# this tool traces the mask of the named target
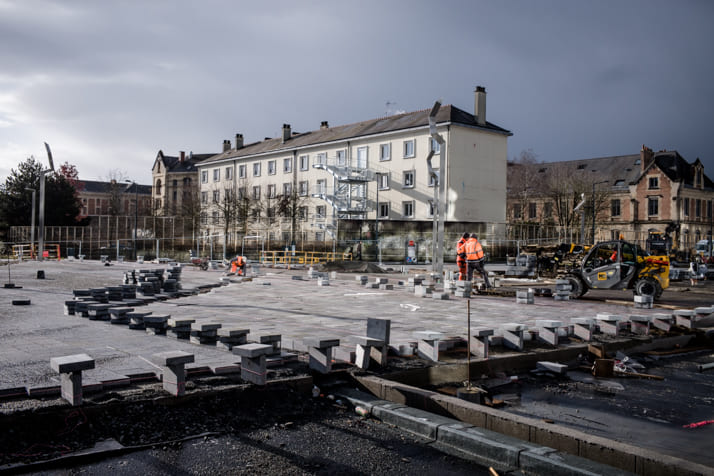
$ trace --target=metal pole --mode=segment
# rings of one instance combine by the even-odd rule
[[[471,341],[470,320],[470,303],[471,299],[469,298],[467,301],[467,352],[468,356],[467,357],[467,382],[468,380],[467,388],[471,391],[471,371],[470,373],[471,367],[470,365],[471,361],[471,349],[470,345]]]
[[[37,258],[40,262],[43,260],[44,242],[44,233],[45,211],[45,178],[47,173],[51,171],[48,170],[46,171],[42,171],[40,178],[40,203],[39,207],[38,240],[38,249]]]
[[[36,190],[31,188],[27,188],[25,189],[32,192],[32,199],[31,222],[31,243],[30,252],[31,258],[34,254],[35,230],[35,218],[36,196]],[[35,258],[36,260],[36,255]]]
[[[443,282],[444,250],[444,238],[445,216],[446,201],[445,180],[446,171],[445,158],[445,143],[439,142],[440,157],[439,158],[438,187],[439,196],[438,205],[438,241],[437,245],[438,254],[435,258],[437,261],[437,271]]]
[[[138,217],[138,204],[139,206],[138,197],[138,185],[134,181],[135,193],[135,218],[134,222],[133,241],[134,257],[134,261],[138,260],[137,259],[137,239]]]
[[[377,256],[380,264],[381,264],[381,251],[379,248],[379,199],[380,177],[381,173],[376,173],[377,180],[376,193],[375,219],[375,239]]]
[[[592,199],[591,203],[592,211],[592,243],[594,246],[595,242],[595,221],[596,217],[595,198],[595,183],[593,183],[592,186]]]

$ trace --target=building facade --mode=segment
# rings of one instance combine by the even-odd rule
[[[288,242],[296,239],[321,241],[348,233],[354,236],[370,235],[376,230],[380,233],[409,226],[431,227],[434,213],[434,179],[426,160],[431,150],[435,152],[432,161],[437,170],[442,149],[445,156],[445,171],[432,170],[445,179],[446,193],[445,220],[447,224],[504,223],[506,210],[506,168],[509,131],[486,121],[486,89],[477,87],[473,114],[450,105],[440,107],[436,117],[437,131],[446,139],[441,147],[430,136],[427,110],[412,112],[333,127],[324,121],[318,129],[303,133],[294,132],[289,124],[283,124],[281,137],[245,144],[241,134],[236,134],[235,143],[223,141],[223,152],[197,164],[200,190],[202,233],[221,234],[259,235]]]
[[[714,198],[714,184],[704,172],[704,167],[698,158],[691,164],[677,152],[663,150],[656,153],[644,145],[639,154],[558,162],[523,164],[509,163],[508,223],[513,230],[528,226],[531,231],[520,236],[529,240],[556,238],[562,240],[574,237],[573,241],[594,242],[620,238],[645,245],[651,234],[670,235],[674,249],[685,250],[693,248],[697,241],[708,238],[712,231],[712,202]],[[578,210],[574,210],[580,200],[585,202]]]
[[[161,216],[192,215],[198,192],[197,177],[198,179],[197,165],[202,161],[216,154],[196,154],[180,151],[178,156],[167,156],[159,149],[152,168],[152,182],[153,186],[152,193],[153,202],[152,207],[154,215]]]
[[[143,216],[151,214],[151,198],[152,190],[151,186],[138,184],[112,181],[97,181],[81,180],[82,187],[78,192],[82,206],[80,218],[103,215],[122,215],[133,216],[135,212],[135,204],[137,196],[139,205],[138,214]]]

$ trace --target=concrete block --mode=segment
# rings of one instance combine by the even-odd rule
[[[558,329],[562,326],[562,322],[554,320],[536,320],[536,325],[538,328],[538,339],[553,346],[558,346],[559,336]]]
[[[674,319],[672,314],[657,313],[659,314],[651,314],[651,326],[669,333]]]
[[[540,370],[544,370],[553,373],[561,375],[565,375],[568,369],[567,365],[546,361],[538,361],[536,364],[536,368]]]
[[[60,374],[64,373],[79,372],[95,368],[95,360],[86,354],[76,354],[72,355],[59,357],[54,357],[50,359],[51,369]]]
[[[615,336],[619,336],[620,323],[623,319],[623,317],[619,315],[598,313],[596,316],[596,320],[601,333]]]
[[[691,310],[678,309],[673,311],[673,314],[675,318],[676,324],[678,326],[689,328],[694,328],[694,322],[696,319],[696,315],[695,311]]]
[[[432,440],[436,440],[439,426],[448,425],[454,424],[457,420],[414,408],[403,406],[394,407],[390,408],[385,405],[378,405],[372,408],[372,413],[383,422],[394,425],[413,434]]]
[[[367,318],[367,331],[366,335],[372,338],[382,340],[385,344],[389,344],[390,342],[391,320],[387,319],[371,318]]]
[[[250,329],[238,328],[233,327],[225,328],[221,327],[221,328],[217,330],[217,335],[220,337],[225,337],[234,338],[243,337],[250,333]]]
[[[432,294],[432,298],[438,300],[449,300],[450,296],[450,292],[433,292]]]
[[[167,352],[156,353],[151,356],[151,360],[156,364],[162,366],[169,366],[182,365],[188,363],[192,363],[196,360],[194,354],[182,351],[165,351]]]
[[[246,344],[234,347],[232,351],[234,354],[242,357],[253,358],[270,353],[274,350],[272,345],[259,344],[255,343],[250,344]]]
[[[417,344],[417,355],[422,358],[432,361],[437,362],[439,354],[439,341],[443,338],[444,334],[439,332],[429,331],[416,331],[412,335],[418,339]]]
[[[515,350],[522,351],[524,347],[524,333],[526,329],[526,325],[515,323],[504,323],[501,327],[504,346]]]
[[[393,290],[394,288],[393,284],[379,284],[379,289],[382,290]]]
[[[303,340],[304,345],[308,347],[326,348],[327,347],[335,347],[340,345],[340,339],[335,338],[317,337],[305,337]]]
[[[593,475],[605,475],[619,476],[632,475],[632,473],[627,471],[622,470],[600,463],[542,446],[521,452],[519,456],[519,470],[526,474],[545,474],[553,476],[576,475],[588,476]]]
[[[326,374],[330,372],[332,367],[333,353],[333,346],[319,347],[311,347],[308,348],[309,360],[309,368],[317,371],[321,373]]]
[[[490,328],[482,327],[471,328],[470,353],[476,356],[485,359],[489,359],[489,337],[494,334],[494,330]]]
[[[636,334],[643,335],[649,335],[650,324],[652,319],[651,316],[643,315],[629,315],[630,327],[631,331]]]
[[[223,326],[222,324],[217,322],[206,320],[198,320],[191,324],[191,330],[194,331],[204,332],[209,331],[216,331]]]
[[[241,356],[241,379],[247,382],[256,384],[257,385],[265,385],[267,381],[267,375],[266,354],[261,354],[255,357]]]
[[[586,318],[572,318],[571,322],[573,326],[573,334],[577,337],[585,341],[590,341],[593,337],[593,332],[595,324],[595,320],[591,318]]]

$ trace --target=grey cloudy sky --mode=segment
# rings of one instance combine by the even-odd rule
[[[183,150],[197,153],[220,152],[222,141],[242,132],[247,143],[278,135],[284,122],[298,131],[316,130],[324,119],[334,126],[384,116],[387,111],[428,109],[437,98],[471,112],[475,85],[485,85],[488,95],[488,120],[515,133],[509,140],[509,159],[531,148],[543,162],[637,153],[643,143],[654,149],[676,149],[690,162],[700,157],[710,178],[714,176],[714,134],[710,131],[714,98],[714,2],[689,0],[411,1],[404,0],[350,1],[178,1],[160,0],[98,1],[0,0],[0,180],[29,155],[45,160],[43,141],[50,143],[57,164],[66,161],[76,165],[83,179],[106,179],[113,170],[144,183],[150,183],[150,168],[159,149],[172,156]]]

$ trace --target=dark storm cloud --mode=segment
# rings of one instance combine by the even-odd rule
[[[42,141],[50,141],[60,158],[75,163],[85,178],[101,177],[117,167],[148,183],[151,164],[158,148],[172,155],[179,151],[216,152],[224,140],[241,131],[249,143],[279,133],[282,123],[291,123],[296,131],[312,130],[324,119],[336,125],[374,118],[390,111],[425,109],[437,98],[471,111],[475,85],[487,86],[489,120],[515,132],[509,143],[509,157],[530,148],[544,161],[636,153],[643,142],[654,149],[678,149],[690,162],[700,156],[713,176],[712,140],[708,131],[709,107],[714,101],[712,57],[714,6],[711,2],[601,1],[416,2],[412,1],[333,2],[131,1],[127,2],[0,0],[0,176],[31,153],[43,157]]]

